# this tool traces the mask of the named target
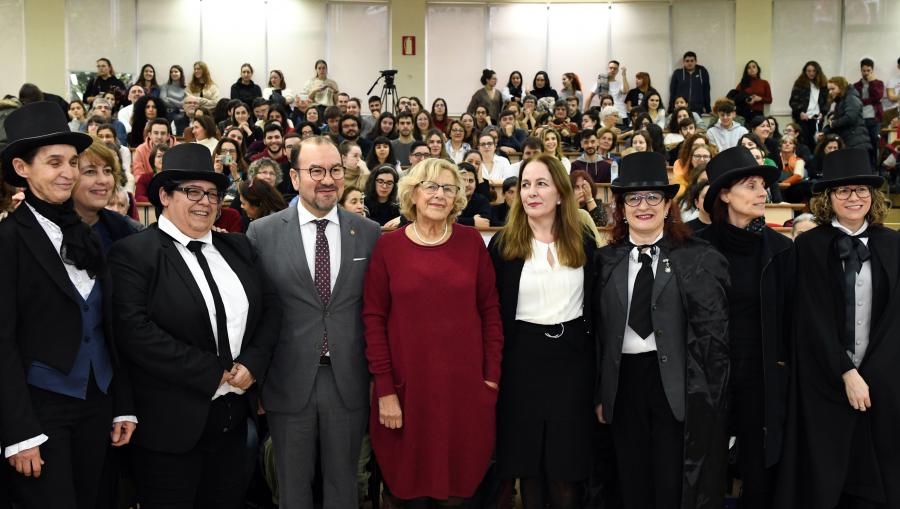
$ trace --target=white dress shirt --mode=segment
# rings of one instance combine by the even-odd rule
[[[70,264],[64,262],[60,256],[61,261],[71,282],[83,299],[87,299],[94,287],[96,281],[89,276],[86,270],[81,270]],[[62,245],[63,234],[59,226],[47,218],[38,213],[31,205],[25,202],[50,240],[58,256]],[[43,433],[27,440],[5,447],[4,456],[8,458],[22,451],[39,446],[47,441],[49,437]],[[112,423],[125,421],[137,423],[137,417],[132,415],[116,416]]]
[[[505,158],[496,154],[492,158],[493,166],[489,172],[487,166],[482,164],[481,168],[482,174],[482,178],[493,181],[501,181],[510,176],[517,176],[517,173],[513,174],[511,170],[512,166],[509,161]]]
[[[203,243],[202,253],[208,264],[219,291],[225,311],[229,343],[233,360],[240,355],[249,309],[249,302],[240,280],[221,254],[212,243],[212,236],[209,232],[202,237],[194,239],[184,234],[164,215],[158,219],[158,228],[173,238],[175,247],[182,257],[201,292],[206,306],[215,344],[218,352],[218,331],[215,306],[211,289],[195,254],[188,249],[187,244],[192,241],[199,241]],[[219,387],[213,396],[212,400],[229,393],[244,394],[243,390],[234,387],[226,382]]]
[[[639,253],[636,246],[629,251],[628,274],[628,291],[626,321],[626,325],[624,333],[622,354],[635,354],[656,351],[657,347],[655,339],[655,333],[651,332],[651,334],[645,338],[641,338],[628,324],[628,316],[630,313],[631,301],[633,293],[633,289],[638,272],[642,266],[639,260]],[[652,269],[655,277],[659,259],[659,248],[652,255]],[[655,244],[664,236],[661,234],[652,242]],[[629,240],[634,244],[638,244],[633,241],[629,236]]]
[[[582,316],[583,311],[584,281],[584,269],[562,266],[559,262],[556,242],[548,244],[532,239],[532,255],[524,263],[520,279],[518,298],[516,312],[516,320],[542,325],[552,325],[569,321]],[[548,260],[548,250],[554,259],[552,267]]]
[[[848,355],[858,369],[864,357],[869,343],[869,335],[871,328],[872,301],[873,295],[871,258],[862,263],[860,271],[856,277],[855,297],[856,301],[855,314],[855,345],[854,352],[847,351]],[[858,236],[867,230],[868,222],[866,221],[858,231],[852,232],[837,221],[837,219],[833,219],[832,226],[851,236]],[[858,239],[868,247],[868,237]]]
[[[809,100],[806,111],[807,115],[811,117],[820,114],[819,102],[819,98],[820,90],[814,83],[810,83],[810,95]]]
[[[330,286],[333,291],[340,267],[341,252],[339,216],[335,205],[323,218],[316,217],[304,207],[300,199],[297,204],[301,237],[311,278],[315,281],[315,246],[317,231],[317,227],[313,220],[325,219],[329,222],[326,227],[325,236],[328,243],[330,262]]]

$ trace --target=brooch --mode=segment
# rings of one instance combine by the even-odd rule
[[[670,273],[671,271],[670,262],[669,264],[669,259],[664,259],[662,260],[665,266],[665,269],[664,269],[666,273]]]

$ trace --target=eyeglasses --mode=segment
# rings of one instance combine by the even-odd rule
[[[653,192],[641,194],[633,193],[626,194],[624,197],[625,204],[632,207],[636,207],[640,205],[641,201],[645,201],[650,206],[655,206],[659,204],[663,201],[663,195],[660,193]]]
[[[848,187],[839,187],[832,190],[831,194],[841,201],[848,200],[854,192],[858,198],[863,199],[867,198],[871,196],[871,189],[867,186],[861,186],[852,188]]]
[[[217,189],[215,190],[205,191],[199,188],[191,187],[177,187],[175,190],[183,192],[190,201],[199,202],[206,196],[210,204],[218,204],[222,197],[222,194]]]
[[[493,147],[495,144],[492,142],[483,142],[478,144],[481,147]]]
[[[460,128],[455,128],[450,130],[451,133],[465,133],[465,130]]]
[[[237,152],[237,150],[235,149],[231,149],[223,148],[219,150],[220,155],[221,154],[236,154]]]
[[[460,188],[457,186],[448,184],[442,185],[429,181],[421,181],[419,184],[426,194],[430,196],[436,195],[439,190],[443,190],[443,194],[448,197],[454,197],[458,193]]]
[[[411,153],[410,157],[419,158],[424,158],[429,156],[431,152],[413,152],[415,153]]]
[[[702,161],[708,161],[712,158],[711,157],[710,155],[698,154],[693,154],[691,159],[694,159]]]
[[[342,180],[344,177],[345,168],[339,165],[338,165],[331,168],[330,170],[320,166],[311,166],[308,168],[298,168],[302,171],[305,170],[309,172],[311,178],[316,181],[320,181],[324,179],[326,174],[329,174],[333,180]]]
[[[375,181],[376,185],[383,187],[389,187],[387,188],[393,187],[395,181],[391,180],[387,180],[381,179],[376,178]]]

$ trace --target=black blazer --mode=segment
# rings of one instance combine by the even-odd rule
[[[11,445],[43,434],[38,414],[32,406],[26,380],[26,373],[33,361],[39,361],[65,373],[71,370],[82,341],[81,301],[56,250],[28,206],[22,205],[4,221],[0,222],[0,336],[0,443]],[[134,407],[128,375],[120,363],[113,329],[112,288],[109,272],[106,270],[97,276],[102,292],[104,334],[113,364],[114,376],[110,391],[114,399],[115,415],[134,415]]]
[[[172,239],[155,225],[116,244],[110,254],[110,265],[113,276],[116,317],[115,325],[120,348],[132,372],[135,398],[140,425],[134,437],[136,443],[152,450],[177,454],[187,452],[196,445],[204,429],[212,396],[218,388],[223,372],[218,360],[213,332],[205,302],[193,277]],[[250,305],[241,353],[235,361],[244,364],[258,380],[264,377],[280,327],[281,307],[277,297],[266,280],[248,240],[244,235],[213,233],[213,243],[241,281]]]
[[[516,332],[515,318],[516,314],[521,274],[525,259],[505,260],[500,254],[502,243],[499,233],[491,238],[488,248],[494,267],[505,339],[504,342],[505,348],[515,342]],[[584,294],[583,317],[585,321],[587,336],[592,336],[591,305],[595,280],[594,267],[594,258],[596,250],[596,244],[591,232],[584,230],[584,247],[586,255],[586,264],[584,268]]]

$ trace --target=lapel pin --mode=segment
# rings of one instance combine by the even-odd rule
[[[669,264],[669,259],[663,259],[663,262],[665,266],[665,269],[664,269],[666,273],[670,273],[671,271],[670,262]]]
[[[351,236],[355,236],[356,232],[355,229],[351,228],[349,231],[349,233]]]

